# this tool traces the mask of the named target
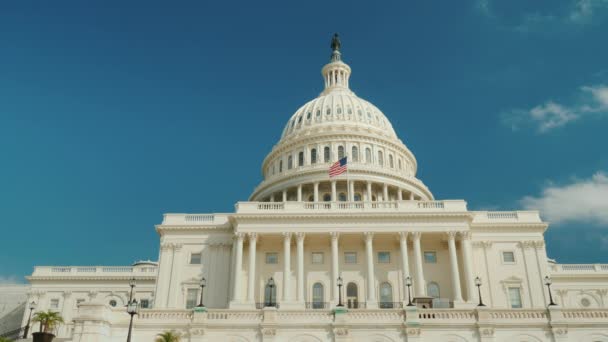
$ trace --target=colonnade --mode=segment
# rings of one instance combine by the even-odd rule
[[[232,290],[231,303],[242,304],[254,304],[256,288],[256,261],[258,233],[253,232],[249,233],[237,232],[235,236],[236,248],[232,271],[233,286]],[[305,301],[304,250],[305,233],[301,232],[295,233],[283,232],[283,273],[281,302],[304,305]],[[451,276],[452,300],[456,303],[464,302],[462,294],[456,239],[460,239],[463,259],[464,284],[467,291],[466,297],[468,301],[475,301],[470,232],[466,231],[461,232],[449,231],[444,235],[447,241],[449,256],[449,267]],[[404,231],[397,233],[400,247],[401,273],[404,278],[409,276],[413,281],[414,297],[423,297],[427,296],[423,262],[423,254],[421,246],[421,238],[424,233],[417,231]],[[367,308],[377,308],[376,283],[374,268],[374,247],[373,243],[375,232],[366,232],[362,234],[365,242],[366,268],[366,298]],[[332,302],[337,304],[339,295],[337,280],[340,276],[339,249],[340,232],[330,232],[329,237],[331,241],[331,268]],[[247,292],[242,289],[242,268],[243,246],[245,238],[249,240],[249,262]],[[295,235],[296,242],[296,292],[291,285],[291,242]],[[410,272],[410,266],[408,250],[408,240],[411,240],[413,248],[413,272]],[[247,298],[242,298],[245,291]]]

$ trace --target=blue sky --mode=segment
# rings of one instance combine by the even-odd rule
[[[260,166],[295,109],[322,91],[321,67],[328,61],[331,34],[340,32],[344,60],[352,66],[351,88],[360,96],[376,104],[392,122],[401,139],[417,155],[420,177],[439,199],[467,199],[470,209],[510,210],[540,207],[546,220],[553,222],[546,235],[549,255],[564,263],[608,262],[608,47],[605,35],[608,30],[608,0],[518,1],[471,0],[442,2],[418,1],[394,1],[372,6],[368,1],[245,2],[65,1],[45,2],[13,1],[0,3],[0,223],[3,244],[0,250],[0,282],[20,281],[35,265],[128,264],[139,259],[157,259],[158,238],[154,228],[165,212],[230,212],[238,200],[245,200],[260,180]]]

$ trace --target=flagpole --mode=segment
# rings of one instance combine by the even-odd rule
[[[347,184],[346,182],[347,188],[347,197],[348,195],[347,201],[349,202],[351,201],[350,192],[349,174],[348,157],[347,155],[346,157],[346,178]]]

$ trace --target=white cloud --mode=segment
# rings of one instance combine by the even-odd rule
[[[544,218],[550,222],[558,224],[560,223],[576,221],[581,222],[590,222],[604,225],[608,225],[608,175],[603,172],[598,172],[588,179],[576,180],[571,183],[562,186],[550,184],[543,189],[542,194],[538,197],[526,196],[520,200],[521,205],[528,210],[539,210]]]
[[[570,12],[567,18],[572,22],[577,23],[588,23],[593,17],[595,13],[600,10],[608,8],[608,0],[578,0],[573,7]]]
[[[540,133],[545,133],[556,128],[564,126],[569,123],[592,114],[608,114],[608,86],[605,85],[581,86],[576,103],[569,105],[558,103],[552,100],[547,101],[530,109],[516,109],[510,110],[502,114],[502,119],[504,123],[510,126],[514,131],[524,126],[531,125],[535,126]]]

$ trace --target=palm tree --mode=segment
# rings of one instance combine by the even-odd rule
[[[49,311],[43,312],[45,311],[36,312],[32,320],[35,322],[40,322],[40,332],[48,333],[59,324],[65,322],[61,316],[58,312]]]
[[[162,333],[157,335],[156,342],[179,342],[181,337],[180,334],[172,330],[170,331],[165,331]]]

